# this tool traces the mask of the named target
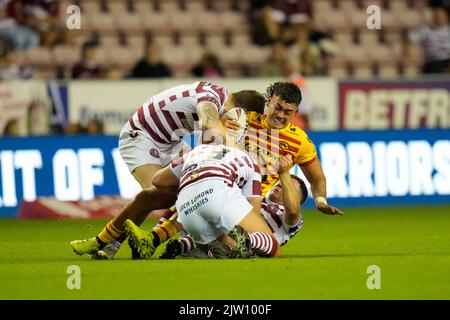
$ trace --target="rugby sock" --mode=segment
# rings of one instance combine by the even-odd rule
[[[170,218],[174,213],[168,209],[166,209],[160,218],[157,224],[156,224],[154,228],[157,228],[161,226],[165,221],[170,219]]]
[[[265,232],[254,232],[249,235],[250,237],[252,249],[254,250],[257,255],[264,256],[268,256],[270,257],[274,256],[276,252],[278,247],[278,243],[276,239],[275,239],[269,234]]]
[[[188,236],[181,237],[179,240],[181,245],[181,254],[183,254],[192,250],[196,248],[196,247],[195,243],[190,235],[186,235]]]
[[[126,234],[124,230],[120,230],[113,225],[112,220],[108,222],[108,223],[97,236],[97,241],[100,240],[99,243],[102,245],[109,243],[116,240],[122,243],[125,238],[126,238]]]
[[[157,236],[154,239],[154,243],[153,243],[155,247],[166,241],[176,234],[177,230],[174,224],[170,220],[166,220],[158,227],[153,228],[152,233]]]

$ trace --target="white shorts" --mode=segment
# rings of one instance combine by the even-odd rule
[[[138,167],[147,164],[157,164],[163,167],[167,165],[172,161],[177,159],[185,153],[191,150],[188,144],[183,140],[168,144],[162,144],[154,141],[149,134],[142,130],[133,130],[128,121],[122,129],[119,136],[119,151],[121,156],[131,172]]]
[[[227,234],[232,230],[234,226],[239,224],[242,220],[254,207],[249,203],[238,186],[230,187],[222,180],[218,179],[209,179],[194,184],[181,190],[176,201],[176,205],[178,212],[178,220],[183,226],[186,231],[193,237],[194,241],[203,244],[207,244],[212,241],[217,239],[221,234]]]

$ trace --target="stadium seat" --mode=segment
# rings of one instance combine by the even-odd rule
[[[375,45],[377,46],[374,46],[368,50],[371,60],[376,62],[383,63],[393,62],[397,62],[397,58],[393,50],[390,46],[379,45]]]
[[[381,78],[393,78],[398,77],[398,64],[396,63],[390,63],[386,62],[384,63],[378,64],[378,76]]]
[[[145,43],[145,39],[144,35],[140,34],[136,34],[138,35],[128,35],[127,38],[127,45],[136,48],[144,48]]]
[[[152,6],[150,1],[148,0],[135,0],[134,3],[134,9],[136,13],[144,15],[151,13],[149,12],[154,12],[153,6]]]
[[[118,29],[127,34],[134,34],[143,32],[145,29],[144,23],[142,21],[142,15],[139,15],[135,13],[128,13],[124,12],[122,13],[115,13],[114,15],[117,22]]]
[[[238,51],[234,51],[238,56],[240,60],[243,64],[247,64],[254,67],[259,66],[268,59],[271,49],[268,47],[263,47],[252,45],[246,46],[240,47]],[[230,56],[234,53],[230,52]]]
[[[359,33],[359,40],[361,45],[369,49],[372,47],[375,47],[379,45],[379,41],[380,31],[378,30],[373,30],[365,29],[368,31],[363,31]]]
[[[144,12],[138,11],[137,14],[142,17],[141,18],[145,30],[154,32],[158,33],[171,31],[171,28],[169,24],[169,20],[167,15],[157,13],[152,11],[148,12]]]
[[[204,48],[197,45],[193,45],[195,46],[184,46],[179,49],[180,50],[182,50],[186,55],[186,61],[193,65],[199,61],[200,61],[201,57],[205,51],[205,49]]]
[[[96,14],[100,13],[100,6],[99,1],[85,0],[81,1],[80,2],[81,8],[81,12],[89,13],[92,14]]]
[[[402,13],[398,12],[397,13],[401,26],[406,29],[409,29],[421,26],[422,25],[426,22],[426,20],[422,12],[420,12],[412,10],[407,10],[403,12]]]
[[[207,11],[202,11],[204,12],[200,12],[192,13],[193,17],[193,18],[198,29],[208,33],[208,34],[215,33],[223,33],[223,28],[222,24],[221,13],[219,13],[211,11],[205,12]]]
[[[345,64],[340,64],[338,65],[332,65],[330,66],[328,71],[328,75],[339,79],[347,77],[347,69]]]
[[[167,34],[156,34],[153,39],[160,47],[172,47],[174,46],[174,42],[173,35],[169,33]]]
[[[352,76],[355,78],[360,79],[367,79],[373,77],[372,66],[370,65],[353,65],[354,67]]]
[[[327,13],[323,13],[314,16],[317,24],[326,28],[326,30],[332,31],[335,30],[350,30],[352,26],[351,20],[344,11],[340,10],[335,10]]]
[[[194,16],[188,12],[179,11],[172,13],[168,15],[168,23],[172,30],[179,30],[183,32],[191,32],[196,31],[198,30],[198,26],[194,20]]]
[[[411,77],[413,78],[420,74],[421,70],[421,65],[415,64],[405,64],[403,67],[403,76],[407,77]]]
[[[345,47],[342,48],[342,52],[344,60],[353,64],[364,65],[370,64],[371,62],[371,57],[370,59],[368,49],[362,46],[354,45],[353,46],[349,46]]]
[[[60,45],[62,46],[58,46],[53,49],[53,56],[55,65],[63,65],[68,66],[70,67],[78,62],[81,56],[80,49],[72,46]]]
[[[394,31],[392,32],[397,32],[402,29],[402,24],[399,19],[394,13],[392,10],[385,10],[382,12],[381,19],[381,26],[383,30]]]
[[[161,14],[172,14],[177,12],[180,11],[179,1],[177,0],[162,0],[164,1],[159,1],[160,11],[161,9]]]
[[[225,43],[224,42],[224,35],[219,33],[217,34],[212,34],[207,36],[206,39],[206,46],[210,47],[211,48],[220,48],[224,47]]]
[[[347,31],[337,31],[333,33],[334,42],[335,41],[339,46],[343,46],[350,45],[353,43],[353,36],[351,32]]]
[[[249,29],[247,17],[241,13],[237,12],[229,11],[230,10],[226,11],[221,11],[219,15],[220,23],[222,27],[226,30],[233,31],[237,33],[241,33],[248,32]]]
[[[206,10],[205,1],[203,0],[189,0],[187,1],[186,2],[186,10],[191,13],[197,12],[204,11]]]
[[[25,63],[35,67],[42,68],[53,66],[54,59],[52,53],[50,49],[46,47],[36,47],[28,49],[24,52],[23,58]]]
[[[87,19],[89,23],[91,29],[99,31],[103,33],[112,33],[117,31],[118,27],[116,21],[113,16],[107,13],[95,13],[95,14],[88,12],[90,13],[86,13],[87,15]]]
[[[242,57],[242,52],[241,52],[235,48],[231,47],[223,47],[216,50],[215,50],[221,62],[225,65],[234,65],[238,63]]]
[[[107,60],[111,65],[124,67],[129,68],[141,57],[141,52],[137,52],[130,47],[120,46],[112,48],[107,52]]]
[[[332,6],[331,1],[327,0],[314,0],[316,1],[312,1],[313,7],[313,11],[315,16],[320,15],[326,15],[330,12],[334,10],[334,9]]]
[[[190,57],[182,50],[176,49],[173,47],[161,47],[161,56],[163,61],[169,64],[174,67],[171,69],[175,69],[185,64]]]
[[[116,34],[105,34],[101,36],[100,41],[101,45],[107,47],[114,47],[119,45],[119,40]]]
[[[237,33],[232,36],[232,45],[236,47],[243,46],[247,46],[251,43],[251,39],[249,34],[247,33]]]
[[[183,33],[181,34],[180,45],[185,46],[199,46],[199,38],[198,34],[194,33]]]

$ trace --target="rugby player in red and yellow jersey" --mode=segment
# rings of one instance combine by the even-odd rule
[[[326,198],[326,178],[321,167],[314,144],[304,131],[291,123],[301,101],[301,91],[294,83],[286,82],[277,82],[267,88],[266,96],[267,100],[267,113],[263,115],[255,112],[247,112],[247,118],[249,127],[245,142],[246,151],[256,159],[261,168],[263,196],[274,186],[279,179],[278,168],[280,158],[290,154],[293,160],[293,165],[298,164],[311,186],[311,190],[317,209],[323,213],[331,215],[343,215],[342,211],[335,207],[328,204]]]

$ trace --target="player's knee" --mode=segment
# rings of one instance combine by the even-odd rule
[[[171,179],[166,174],[165,175],[163,170],[158,171],[154,174],[152,181],[153,186],[162,191],[170,193],[176,193],[176,192],[178,188],[178,181]]]

